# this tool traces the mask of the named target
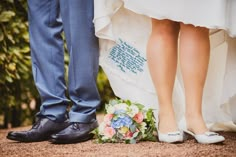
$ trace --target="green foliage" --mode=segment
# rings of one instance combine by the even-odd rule
[[[158,140],[156,138],[156,136],[152,136],[152,132],[153,133],[157,134],[157,130],[156,126],[155,117],[152,109],[148,109],[148,111],[146,113],[146,117],[147,117],[145,121],[148,125],[147,124],[146,137],[145,135],[143,140],[146,141],[154,141]]]
[[[30,99],[37,94],[33,84],[31,72],[30,51],[29,45],[28,26],[26,8],[26,0],[20,0],[16,1],[10,0],[1,0],[0,7],[0,72],[1,70],[0,79],[0,93],[1,97],[0,102],[0,115],[3,111],[6,118],[10,120],[12,119],[11,115],[8,111],[14,107],[14,109],[20,108],[20,105],[24,103],[29,103]],[[13,116],[17,115],[12,115]]]
[[[105,107],[105,104],[111,100],[109,99],[115,98],[115,96],[111,88],[108,80],[102,69],[100,67],[97,79],[97,84],[99,92],[101,96],[101,105],[99,109],[97,110],[102,111],[104,111]]]

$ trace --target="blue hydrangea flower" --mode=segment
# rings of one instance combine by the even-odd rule
[[[129,128],[130,124],[131,126],[133,122],[131,118],[127,116],[121,116],[123,117],[119,117],[118,119],[112,121],[111,126],[111,127],[115,128],[119,128],[124,127],[124,126]]]

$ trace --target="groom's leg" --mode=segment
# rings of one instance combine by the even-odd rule
[[[95,36],[93,21],[94,11],[94,0],[60,0],[61,12],[63,24],[67,42],[67,46],[70,54],[69,75],[69,94],[72,101],[73,105],[69,114],[71,122],[81,122],[86,123],[91,121],[96,118],[95,111],[100,102],[100,99],[96,84],[96,80],[98,69],[98,59],[99,55],[98,48],[98,40]]]
[[[69,92],[73,105],[69,114],[71,123],[68,127],[58,133],[51,136],[52,137],[51,141],[54,143],[72,143],[85,141],[90,139],[94,136],[90,132],[99,126],[96,120],[96,114],[95,116],[96,109],[100,102],[99,97],[98,91],[96,85],[96,78],[98,70],[98,41],[94,34],[94,27],[92,22],[93,18],[93,0],[60,0],[61,12],[64,29],[67,41],[67,44],[70,55],[69,74]]]
[[[52,120],[56,120],[61,121],[65,119],[66,106],[67,100],[65,96],[65,89],[66,91],[64,76],[64,62],[63,41],[61,36],[62,28],[62,23],[59,16],[60,14],[59,0],[28,0],[29,12],[29,22],[30,40],[32,60],[32,67],[34,79],[38,90],[41,97],[42,103],[38,116],[45,116]]]

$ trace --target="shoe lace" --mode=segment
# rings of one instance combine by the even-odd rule
[[[35,129],[39,127],[37,126],[39,126],[41,122],[41,118],[39,118],[39,120],[38,118],[34,124],[33,123],[32,129]]]
[[[78,122],[73,122],[72,127],[73,129],[78,130],[79,129],[80,131],[80,126]]]

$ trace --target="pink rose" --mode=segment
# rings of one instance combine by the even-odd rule
[[[144,117],[142,113],[143,112],[140,112],[136,114],[133,119],[138,123],[141,123],[143,121]]]
[[[104,135],[109,138],[112,138],[116,132],[114,128],[110,127],[106,127],[104,130]]]
[[[105,124],[110,125],[111,123],[112,117],[113,119],[113,114],[107,114],[104,116],[104,120]]]

